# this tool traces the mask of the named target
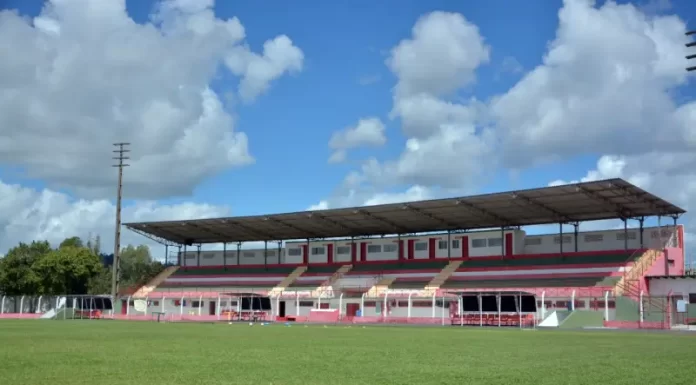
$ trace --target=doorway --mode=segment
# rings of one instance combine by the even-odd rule
[[[286,315],[286,301],[280,301],[279,303],[278,316],[281,317],[285,317]]]
[[[349,316],[356,316],[358,311],[360,307],[360,304],[356,303],[347,303],[346,306],[346,315]]]
[[[210,301],[209,304],[209,315],[216,315],[216,302],[214,301]]]

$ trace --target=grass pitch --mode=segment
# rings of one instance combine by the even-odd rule
[[[661,333],[526,331],[465,328],[444,328],[313,326],[250,326],[246,324],[164,324],[109,321],[32,321],[0,321],[0,383],[24,385],[98,385],[134,384],[145,385],[251,384],[314,385],[349,384],[381,385],[386,384],[518,384],[593,384],[693,384],[696,380],[696,336]]]

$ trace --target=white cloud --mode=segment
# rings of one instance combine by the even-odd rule
[[[378,147],[386,144],[385,127],[379,118],[375,117],[360,119],[357,125],[353,127],[349,127],[339,131],[334,132],[329,142],[329,148],[334,150],[329,159],[329,163],[336,163],[345,161],[347,150],[360,147]]]
[[[102,242],[102,252],[109,253],[113,252],[113,240],[115,217],[115,205],[107,200],[99,199],[95,200],[73,199],[66,194],[48,189],[38,190],[0,182],[0,253],[5,253],[20,242],[30,242],[34,240],[46,240],[56,245],[67,237],[78,236],[86,240],[90,236],[100,235]],[[219,217],[229,215],[228,207],[205,204],[187,203],[164,205],[150,201],[146,201],[123,207],[122,222],[152,221]],[[122,244],[147,244],[153,247],[157,244],[124,228],[122,232]],[[163,256],[162,250],[156,248],[152,250],[154,256]]]
[[[254,53],[244,44],[245,30],[238,18],[222,20],[213,15],[213,0],[169,0],[160,2],[148,24],[137,24],[127,14],[124,0],[50,0],[34,20],[24,18],[11,11],[0,11],[0,111],[0,162],[22,167],[30,177],[46,181],[50,186],[67,189],[81,196],[99,198],[111,195],[114,177],[110,170],[112,142],[132,142],[132,166],[124,176],[129,196],[149,198],[188,194],[204,179],[225,169],[247,165],[255,161],[249,153],[247,135],[235,130],[235,118],[209,86],[224,68],[240,78],[239,93],[243,101],[251,101],[269,89],[271,83],[286,73],[301,71],[304,53],[284,34],[266,41],[261,54]]]

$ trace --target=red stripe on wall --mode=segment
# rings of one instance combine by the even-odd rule
[[[414,254],[415,252],[415,240],[411,239],[410,238],[407,242],[407,257],[410,261],[411,260],[415,258]]]
[[[429,238],[429,259],[435,259],[436,257],[436,244],[437,238]]]
[[[302,264],[304,265],[308,265],[309,263],[309,254],[308,245],[303,245],[301,246],[302,252],[303,261]]]
[[[327,263],[333,263],[333,259],[334,245],[332,244],[328,244],[327,247]]]
[[[512,233],[508,233],[506,234],[505,235],[505,256],[509,257],[513,255],[513,235]]]
[[[366,261],[367,259],[367,243],[365,242],[361,242],[360,245],[360,261]]]
[[[468,258],[469,256],[469,237],[467,236],[462,236],[461,239],[461,243],[460,245],[462,253],[461,258]]]

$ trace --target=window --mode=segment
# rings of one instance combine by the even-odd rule
[[[382,252],[382,248],[381,245],[368,245],[367,248],[367,252],[370,253],[378,253]]]
[[[525,238],[525,245],[528,246],[537,246],[542,244],[542,238],[538,237],[540,238]]]
[[[601,234],[588,234],[584,236],[584,241],[587,242],[602,242],[603,240],[603,235]]]
[[[452,243],[452,249],[459,249],[460,247],[460,240],[453,240]]]
[[[192,301],[192,307],[195,308],[202,308],[204,306],[204,302],[202,301]]]
[[[487,239],[488,243],[488,246],[491,247],[498,246],[502,246],[502,238],[489,238]]]
[[[215,253],[213,252],[209,252],[211,253],[204,253],[203,256],[204,259],[213,259],[215,257]]]
[[[428,244],[425,242],[417,242],[414,247],[415,251],[424,251],[428,249]]]
[[[255,257],[255,253],[250,251],[248,252],[243,252],[243,254],[242,254],[244,258],[253,258]]]
[[[475,248],[482,248],[487,246],[486,239],[473,239],[472,242],[472,247]]]
[[[275,250],[266,250],[266,256],[269,257],[275,257],[276,253]]]
[[[633,240],[637,239],[636,233],[635,232],[631,232],[623,233],[625,232],[620,232],[616,234],[616,239],[620,241],[622,241],[626,239],[626,235],[628,235],[628,240]]]
[[[196,256],[193,254],[189,254],[187,253],[185,257],[185,259],[195,259]]]
[[[287,255],[290,256],[299,256],[302,254],[300,248],[290,248],[288,249],[287,250]]]
[[[302,307],[312,307],[314,306],[314,302],[312,301],[299,301],[299,306]]]
[[[397,245],[395,244],[388,244],[383,246],[383,252],[389,252],[389,253],[398,251],[397,250]]]
[[[321,246],[322,247],[312,247],[311,250],[311,254],[314,255],[321,255],[325,253],[325,247]]]
[[[569,236],[563,236],[562,239],[563,244],[567,244],[571,243],[571,236],[567,235]],[[561,236],[555,236],[554,239],[554,244],[560,244],[561,242]]]
[[[439,241],[438,242],[438,249],[441,250],[447,250],[448,246],[448,242],[446,241],[441,240]]]
[[[348,246],[340,246],[336,248],[336,252],[338,255],[345,254],[349,254],[350,252],[350,247]]]
[[[696,293],[690,293],[689,296],[689,303],[692,304],[696,304]]]

